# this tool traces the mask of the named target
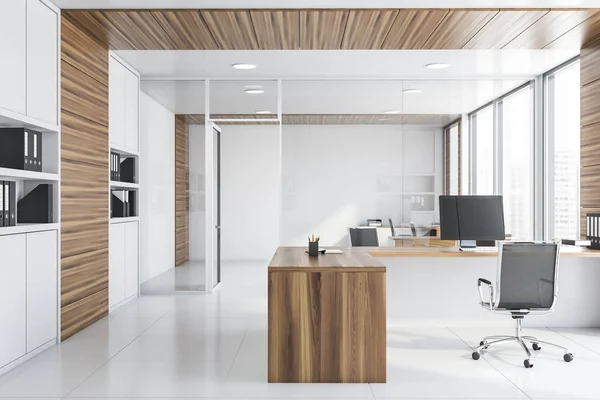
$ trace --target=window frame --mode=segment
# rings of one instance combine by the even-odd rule
[[[451,142],[450,135],[451,130],[456,127],[458,128],[457,136],[458,146],[457,162],[458,180],[458,189],[457,191],[459,195],[461,194],[462,182],[462,174],[461,170],[462,166],[461,144],[462,138],[462,120],[459,118],[450,123],[443,128],[444,154],[444,192],[446,195],[450,194],[450,183],[452,179],[451,174],[451,167],[450,165],[452,161],[450,154],[451,149],[450,146]]]

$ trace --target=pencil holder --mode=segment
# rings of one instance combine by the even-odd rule
[[[308,255],[311,256],[318,256],[319,252],[319,242],[317,241],[313,242],[309,242],[308,245]]]

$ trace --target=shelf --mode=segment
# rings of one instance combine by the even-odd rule
[[[16,112],[9,110],[0,107],[0,127],[6,128],[8,127],[23,128],[27,128],[41,132],[59,132],[60,126],[44,122],[31,117],[26,116]]]
[[[139,216],[134,216],[136,217],[118,217],[110,218],[110,224],[116,224],[121,223],[134,222],[139,221]]]
[[[59,223],[41,223],[39,224],[18,224],[17,226],[5,227],[0,227],[0,236],[7,235],[19,234],[37,232],[53,230],[59,230]]]
[[[21,180],[38,181],[42,181],[59,182],[59,174],[30,171],[17,169],[5,168],[0,168],[0,180]]]
[[[116,181],[110,181],[110,187],[113,189],[128,189],[135,190],[139,189],[139,184],[137,183],[122,182]]]
[[[115,152],[123,156],[127,156],[129,157],[133,156],[135,157],[139,157],[139,151],[136,151],[130,150],[116,146],[111,144],[110,147],[111,152]]]

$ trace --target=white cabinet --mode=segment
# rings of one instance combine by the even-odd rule
[[[138,238],[139,234],[138,221],[133,222],[113,223],[110,226],[109,241],[109,307],[112,308],[127,299],[138,294],[139,254],[139,243]]]
[[[126,299],[126,245],[125,241],[126,235],[126,231],[125,224],[110,224],[109,241],[109,308],[113,307]]]
[[[26,354],[26,235],[21,235],[0,236],[0,254],[2,254],[2,260],[0,266],[0,368]]]
[[[125,73],[126,88],[125,92],[126,98],[126,120],[125,147],[129,150],[138,151],[139,149],[138,131],[139,121],[139,78],[135,74],[128,70]]]
[[[13,0],[3,2],[0,6],[0,53],[4,61],[0,62],[0,107],[25,115],[26,111],[26,13],[26,0]]]
[[[139,152],[139,76],[111,55],[109,58],[109,131],[111,147],[135,152]]]
[[[139,259],[138,222],[125,223],[126,239],[125,238],[126,247],[126,261],[125,265],[126,271],[126,298],[136,295],[138,292]]]
[[[57,257],[57,231],[48,231],[27,234],[27,253],[26,264],[27,280],[27,353],[51,341],[57,337],[57,278],[58,274]]]
[[[53,124],[58,124],[58,38],[58,16],[56,12],[39,0],[27,0],[27,43],[26,47],[27,63],[27,116]]]

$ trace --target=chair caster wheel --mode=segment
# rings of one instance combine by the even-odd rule
[[[533,368],[534,364],[528,359],[526,359],[525,361],[524,359],[524,364],[525,368],[530,369],[528,368]]]
[[[564,361],[567,362],[571,362],[574,358],[573,354],[571,353],[566,353],[563,357]]]
[[[480,341],[480,346],[483,346],[487,343],[485,341]]]
[[[472,353],[472,356],[473,360],[479,360],[481,355],[480,354],[480,353],[476,351]]]
[[[538,351],[542,349],[541,348],[538,343],[533,343],[532,347],[534,351]]]

